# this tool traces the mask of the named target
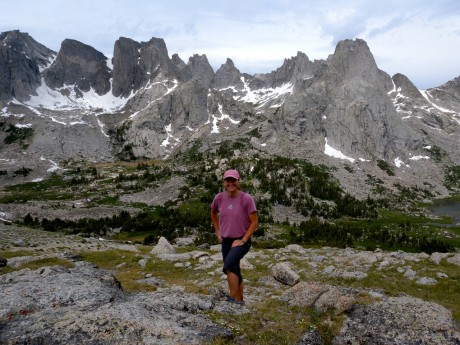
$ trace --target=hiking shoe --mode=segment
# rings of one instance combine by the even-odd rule
[[[244,301],[239,301],[237,300],[233,297],[229,297],[231,296],[227,297],[227,302],[240,305],[244,305],[245,304]]]

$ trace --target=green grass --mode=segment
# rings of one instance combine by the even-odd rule
[[[53,174],[48,179],[38,182],[31,182],[5,187],[5,192],[8,192],[4,196],[0,197],[0,203],[5,203],[24,202],[32,200],[46,200],[50,201],[55,200],[68,200],[75,198],[76,194],[82,194],[73,192],[69,189],[66,190],[67,184],[60,176]]]
[[[134,231],[130,232],[121,232],[113,236],[113,239],[119,241],[130,241],[137,244],[143,243],[144,238],[149,235],[149,232],[137,231]]]
[[[14,251],[10,251],[4,250],[6,251],[0,251],[0,257],[6,258],[6,259],[14,257],[26,256],[31,255],[31,253],[30,251],[22,250]]]
[[[322,336],[325,344],[330,344],[334,336],[338,335],[339,327],[343,320],[343,316],[337,316],[331,313],[318,314],[311,308],[292,307],[285,303],[274,299],[259,304],[255,307],[251,307],[251,312],[242,315],[226,314],[211,312],[207,314],[212,320],[231,329],[234,335],[234,339],[217,339],[211,343],[214,345],[225,344],[270,345],[296,344],[303,333],[307,330],[316,328]]]
[[[81,254],[84,260],[91,262],[101,268],[114,271],[116,277],[120,282],[124,291],[129,292],[152,290],[152,288],[144,284],[135,283],[135,280],[142,279],[145,274],[151,274],[155,277],[163,279],[169,285],[179,285],[185,287],[188,292],[203,293],[207,291],[201,287],[196,285],[193,281],[201,280],[203,272],[191,270],[183,267],[175,267],[174,263],[160,260],[154,258],[150,258],[145,268],[141,268],[137,261],[142,259],[141,253],[123,251],[109,250],[110,251],[90,252],[86,252]],[[143,247],[144,252],[150,251],[152,247]],[[122,263],[126,263],[123,267],[118,269],[115,267]],[[192,263],[197,261],[190,258]]]

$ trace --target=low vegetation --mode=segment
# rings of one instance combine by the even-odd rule
[[[0,130],[6,133],[6,135],[4,139],[4,143],[8,145],[14,143],[18,143],[21,147],[23,149],[27,148],[28,144],[28,140],[32,137],[34,132],[33,128],[27,127],[19,127],[9,123],[8,127],[4,122],[0,122]]]
[[[220,179],[215,172],[222,168],[222,161],[228,167],[237,167],[246,179],[242,181],[242,189],[254,195],[258,208],[261,235],[269,226],[279,226],[283,229],[278,241],[270,241],[271,245],[294,243],[372,249],[379,247],[388,250],[423,251],[428,253],[452,251],[459,247],[458,228],[439,229],[432,224],[432,220],[420,215],[415,202],[432,197],[429,186],[425,188],[409,188],[396,183],[395,188],[400,192],[388,198],[383,181],[368,174],[367,183],[383,198],[359,200],[343,191],[327,167],[314,165],[304,160],[281,157],[260,157],[256,155],[250,158],[238,157],[235,152],[246,149],[247,142],[224,142],[213,152],[201,152],[199,141],[183,155],[170,162],[146,161],[129,163],[85,166],[69,162],[70,169],[60,175],[54,174],[47,180],[8,187],[0,198],[0,203],[21,203],[34,200],[47,201],[85,200],[85,207],[94,207],[95,213],[99,205],[125,206],[118,198],[122,195],[159,187],[172,177],[177,176],[183,178],[187,183],[177,186],[178,195],[161,206],[150,206],[140,203],[134,205],[143,211],[134,215],[122,210],[117,216],[75,220],[35,218],[28,213],[21,222],[28,226],[86,236],[109,236],[117,228],[117,238],[133,240],[138,243],[155,243],[161,235],[172,241],[175,237],[195,234],[197,243],[215,243],[209,215],[209,206],[214,195],[222,189]],[[305,219],[294,224],[286,219],[273,219],[273,208],[276,204],[289,207]],[[448,172],[446,181],[456,181],[458,170],[453,168]],[[413,216],[397,209],[406,209],[409,204]],[[384,171],[392,168],[379,161],[379,165]],[[256,244],[264,247],[269,244],[263,240]]]

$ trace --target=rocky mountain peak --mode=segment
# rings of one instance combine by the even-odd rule
[[[44,67],[49,65],[51,58],[56,55],[56,52],[46,47],[32,38],[28,33],[23,33],[18,30],[14,30],[1,33],[0,38],[1,46],[16,49],[21,48],[23,53],[27,54],[32,60],[36,62],[39,67]]]
[[[405,96],[408,96],[415,99],[423,99],[422,95],[416,86],[410,81],[408,77],[400,73],[396,73],[392,78],[394,82],[396,89],[401,89]]]
[[[172,65],[176,75],[177,75],[179,81],[185,82],[186,81],[190,80],[192,76],[189,68],[185,62],[180,58],[178,54],[173,54],[171,60]]]
[[[289,59],[285,59],[283,65],[272,73],[273,77],[272,86],[277,87],[287,82],[295,83],[297,80],[301,80],[311,78],[315,73],[318,67],[315,63],[311,62],[308,57],[305,53],[299,51],[296,56]]]
[[[173,75],[174,67],[169,58],[167,49],[164,40],[159,38],[153,38],[147,42],[140,43],[128,38],[120,37],[115,43],[114,49],[113,66],[113,95],[116,96],[128,97],[131,93],[136,91],[143,87],[149,82],[153,80],[161,73],[165,76],[169,76],[176,77]]]
[[[98,95],[103,95],[110,91],[110,84],[111,72],[107,65],[107,58],[100,52],[90,46],[75,40],[67,39],[62,42],[60,50],[56,59],[49,69],[44,72],[44,77],[47,85],[52,88],[59,88],[65,85],[73,85],[77,96],[82,92],[86,92],[93,88]]]
[[[334,54],[328,58],[328,63],[329,67],[338,78],[344,77],[357,79],[361,79],[364,81],[374,82],[378,74],[378,69],[374,58],[367,44],[364,40],[360,39],[350,40],[349,39],[338,42]]]
[[[439,89],[443,89],[447,91],[452,94],[452,95],[458,99],[460,99],[460,76],[455,78],[440,86]]]
[[[160,69],[166,74],[170,71],[170,64],[171,62],[168,55],[168,51],[165,43],[163,39],[159,38],[153,38],[146,42],[141,42],[140,52],[140,56],[139,65],[145,70],[147,74],[150,72],[150,78],[154,78],[156,76],[156,72]]]
[[[129,96],[135,85],[140,83],[136,81],[136,73],[135,73],[139,56],[140,43],[137,42],[129,38],[121,37],[115,42],[114,48],[114,52],[112,61],[113,65],[113,77],[112,92],[114,96],[119,97],[117,96],[125,97]]]
[[[189,58],[188,66],[192,74],[192,78],[200,82],[204,86],[208,88],[211,84],[214,78],[214,72],[205,54],[201,55],[195,54]]]
[[[23,33],[17,30],[11,31],[0,33],[0,100],[6,101],[15,98],[21,101],[28,100],[31,95],[36,95],[35,90],[41,83],[40,70],[49,64],[53,57],[56,53],[36,41],[26,33]]]
[[[221,66],[216,72],[214,80],[214,88],[219,89],[226,88],[230,86],[234,86],[235,88],[239,89],[243,87],[243,83],[241,80],[241,73],[235,66],[233,62],[230,58],[227,58],[226,63],[221,65]]]
[[[327,140],[326,144],[342,153],[352,161],[359,159],[381,159],[390,160],[402,155],[410,149],[420,145],[420,136],[398,117],[391,100],[387,93],[387,76],[378,69],[374,59],[366,43],[362,39],[339,41],[334,54],[328,58],[327,64],[319,64],[317,72],[313,78],[298,86],[295,93],[286,101],[282,108],[283,127],[289,131],[310,140]]]

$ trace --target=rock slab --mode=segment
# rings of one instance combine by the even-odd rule
[[[438,304],[411,297],[390,297],[369,305],[355,305],[349,312],[338,337],[334,339],[333,345],[358,344],[377,344],[381,345],[400,344],[434,344],[441,345],[460,344],[460,334],[455,328],[451,312]]]
[[[197,344],[208,343],[217,337],[230,337],[232,331],[211,321],[201,313],[214,307],[213,297],[207,295],[189,294],[178,288],[171,288],[149,293],[124,294],[117,280],[110,274],[92,265],[82,262],[77,262],[75,267],[70,269],[58,266],[40,268],[34,271],[26,269],[0,276],[0,289],[2,293],[2,302],[0,308],[0,343],[9,345],[16,344],[166,344]]]

